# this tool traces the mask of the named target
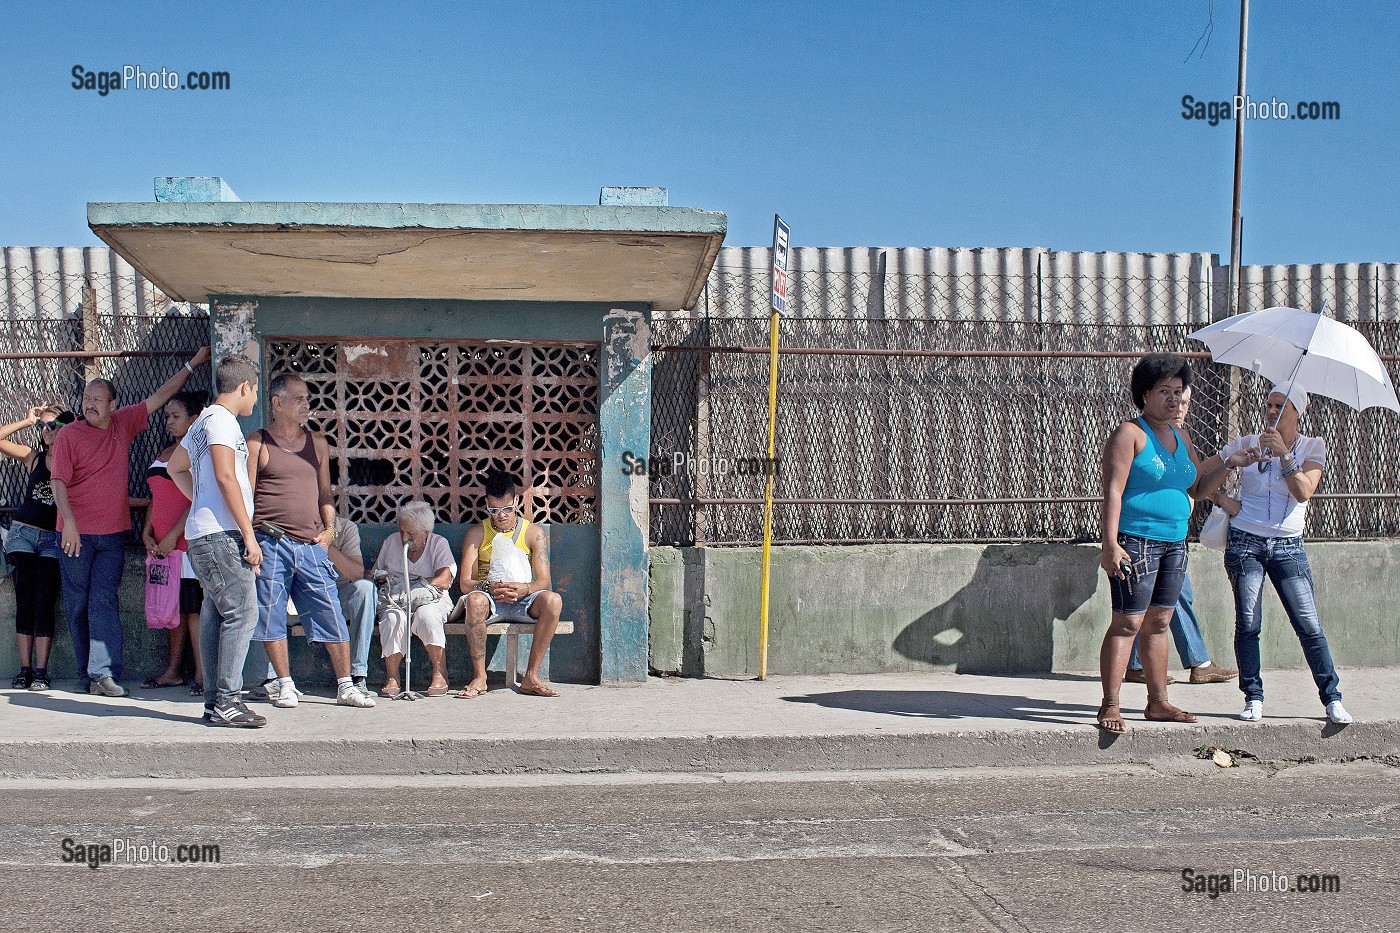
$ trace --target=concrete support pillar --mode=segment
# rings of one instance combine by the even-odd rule
[[[648,672],[648,579],[649,517],[647,476],[626,475],[621,468],[624,450],[649,459],[651,376],[650,324],[647,312],[616,309],[605,315],[603,323],[599,425],[601,456],[598,489],[601,533],[600,552],[601,575],[599,627],[601,683],[622,684],[645,682]]]
[[[214,365],[230,354],[243,354],[261,368],[260,351],[256,331],[256,321],[257,301],[250,298],[226,296],[210,296],[210,345]],[[244,420],[244,426],[261,424],[261,401],[250,418]],[[265,382],[268,374],[262,373]]]

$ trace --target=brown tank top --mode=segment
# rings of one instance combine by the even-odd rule
[[[285,451],[265,428],[258,432],[268,456],[266,465],[259,467],[254,495],[254,526],[268,520],[281,528],[295,539],[308,544],[323,530],[319,504],[319,460],[311,433],[304,431],[305,441],[303,448],[296,453]]]

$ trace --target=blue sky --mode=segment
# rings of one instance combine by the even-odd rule
[[[0,153],[0,245],[96,245],[84,222],[86,201],[151,200],[154,175],[221,174],[244,200],[596,203],[600,185],[664,185],[673,204],[726,211],[731,245],[767,245],[775,210],[791,223],[795,246],[1041,246],[1065,250],[1211,251],[1228,256],[1234,127],[1182,119],[1182,96],[1222,102],[1234,95],[1239,9],[1235,2],[1094,3],[870,2],[651,2],[632,3],[202,4],[10,3],[0,13],[0,93],[6,127]],[[1400,261],[1400,110],[1394,64],[1400,4],[1255,2],[1250,23],[1249,93],[1255,101],[1337,101],[1340,120],[1247,123],[1244,191],[1245,262]],[[230,91],[122,91],[107,95],[71,88],[71,69],[118,70],[124,65],[231,72]],[[1210,42],[1190,53],[1213,14]]]

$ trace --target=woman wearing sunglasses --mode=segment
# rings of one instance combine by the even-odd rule
[[[1287,391],[1275,388],[1265,400],[1263,415],[1267,427],[1261,434],[1241,436],[1221,450],[1220,456],[1236,466],[1240,457],[1247,462],[1240,467],[1239,498],[1217,495],[1216,500],[1231,516],[1224,565],[1234,593],[1236,622],[1235,647],[1246,704],[1240,718],[1248,722],[1262,719],[1263,692],[1260,647],[1263,584],[1266,576],[1271,580],[1300,642],[1330,722],[1347,723],[1353,720],[1341,703],[1339,680],[1319,619],[1309,564],[1302,540],[1308,502],[1318,488],[1327,460],[1327,444],[1322,438],[1303,435],[1298,431],[1299,419],[1308,406],[1308,393],[1295,386]]]
[[[0,427],[0,453],[24,464],[29,473],[23,498],[12,519],[11,528],[5,540],[5,557],[13,568],[16,602],[16,624],[20,672],[12,679],[11,688],[45,692],[51,686],[47,666],[53,639],[57,600],[61,589],[59,559],[61,552],[56,528],[57,512],[50,482],[52,463],[51,447],[59,428],[77,419],[75,413],[50,405],[32,407],[25,418]],[[32,447],[9,440],[14,434],[32,426],[38,427],[38,447]]]

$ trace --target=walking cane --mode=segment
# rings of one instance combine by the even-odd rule
[[[395,696],[395,700],[416,700],[426,695],[412,691],[411,682],[412,607],[412,592],[408,554],[411,543],[410,539],[405,539],[402,552],[405,593],[405,673],[402,692]]]

